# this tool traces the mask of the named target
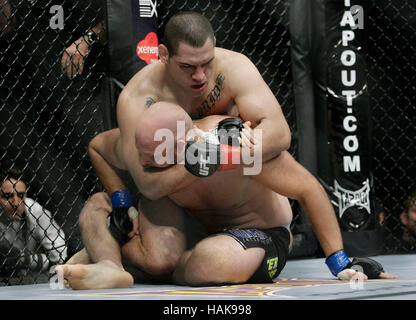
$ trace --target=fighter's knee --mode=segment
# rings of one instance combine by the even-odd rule
[[[80,214],[79,218],[79,222],[81,226],[87,224],[92,218],[101,217],[106,217],[112,212],[111,203],[107,194],[103,192],[95,194],[91,196],[85,204]]]

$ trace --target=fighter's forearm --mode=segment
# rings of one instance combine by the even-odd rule
[[[306,196],[299,199],[299,202],[306,212],[312,225],[314,231],[321,245],[326,257],[339,250],[343,249],[343,244],[339,225],[333,208],[324,190],[320,184],[316,183],[315,185]]]
[[[112,192],[113,193],[118,190],[122,190],[126,189],[126,187],[114,168],[117,167],[121,169],[125,169],[123,165],[113,153],[115,154],[114,147],[106,152],[102,148],[103,145],[100,145],[100,140],[102,137],[98,134],[91,142],[88,149],[89,155],[92,162],[93,167],[98,177],[104,188],[111,197]],[[115,145],[111,143],[108,143],[104,145]]]

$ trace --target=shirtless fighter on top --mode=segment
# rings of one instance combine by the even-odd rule
[[[261,235],[262,242],[275,243],[274,239],[280,238],[280,244],[272,244],[279,255],[277,259],[262,263],[265,253],[264,247],[244,249],[242,245],[231,236],[222,234],[204,239],[191,251],[184,253],[183,212],[177,204],[187,206],[210,229],[255,227],[260,229],[278,227],[290,222],[291,214],[287,199],[271,191],[275,191],[300,201],[307,212],[325,253],[331,270],[336,275],[350,263],[342,249],[342,240],[334,212],[319,183],[286,152],[281,152],[290,146],[290,132],[278,103],[253,64],[244,55],[215,47],[215,39],[209,22],[197,13],[185,13],[174,16],[166,26],[164,44],[159,47],[160,61],[146,67],[132,78],[120,96],[117,107],[120,136],[114,130],[97,136],[96,142],[101,139],[101,150],[92,148],[91,153],[95,168],[112,201],[104,194],[94,195],[81,212],[80,223],[85,249],[70,260],[67,265],[57,267],[57,271],[64,275],[70,287],[79,289],[125,287],[132,286],[133,278],[121,265],[121,256],[152,277],[174,271],[174,280],[191,285],[245,282],[254,276],[261,265],[276,267],[274,277],[282,269],[289,233],[280,228],[281,237]],[[144,115],[154,109],[156,101],[167,101],[178,105],[195,119],[206,115],[227,113],[234,102],[241,118],[262,132],[262,149],[263,170],[256,178],[248,176],[241,177],[241,168],[233,171],[217,172],[209,178],[201,178],[191,174],[181,163],[157,169],[148,168],[155,165],[153,155],[158,142],[140,144],[135,141],[137,126],[148,129],[154,118]],[[111,211],[127,213],[132,204],[122,182],[111,170],[106,161],[129,171],[142,194],[153,201],[142,199],[139,217],[133,220],[134,230],[128,234],[131,240],[120,247],[108,231],[106,220]],[[217,179],[216,175],[230,175],[228,189],[223,182],[218,182],[224,189],[217,193],[218,186],[209,182]],[[252,137],[250,126],[245,124],[245,137]],[[270,198],[261,201],[253,197],[268,194]],[[236,184],[232,180],[238,176],[244,180]],[[367,277],[360,272],[354,272],[354,277]],[[239,236],[248,237],[251,233],[237,232]],[[213,215],[203,215],[214,208]],[[240,193],[232,192],[237,185]],[[384,277],[384,273],[377,272],[376,276]],[[290,180],[293,190],[287,189]],[[210,241],[218,240],[212,247]]]

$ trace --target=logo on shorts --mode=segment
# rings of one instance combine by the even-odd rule
[[[267,260],[268,270],[269,275],[271,279],[273,279],[277,271],[278,263],[278,257],[276,257]]]
[[[155,32],[151,32],[146,35],[145,39],[144,39],[138,43],[136,50],[136,52],[139,58],[149,64],[156,62],[158,59],[158,38]]]
[[[335,193],[338,198],[339,214],[340,219],[344,213],[348,208],[353,207],[361,207],[366,209],[369,214],[371,213],[370,206],[370,189],[369,180],[367,179],[364,183],[363,187],[355,191],[348,190],[341,187],[335,179],[334,183],[335,189]]]

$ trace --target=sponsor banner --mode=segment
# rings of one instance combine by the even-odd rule
[[[158,38],[156,33],[154,32],[149,32],[144,39],[140,41],[137,45],[136,50],[137,55],[141,60],[146,62],[148,64],[155,63],[158,59]]]
[[[132,35],[133,45],[136,51],[137,57],[137,72],[146,65],[158,61],[158,46],[157,23],[157,12],[156,8],[157,4],[157,0],[131,0],[132,20]]]
[[[367,83],[366,46],[365,1],[355,0],[349,0],[335,1],[327,0],[325,9],[326,21],[327,53],[327,70],[328,144],[334,178],[331,187],[334,205],[339,217],[341,227],[343,231],[353,231],[373,229],[375,220],[372,208],[373,183],[371,161],[371,109],[369,104]]]

